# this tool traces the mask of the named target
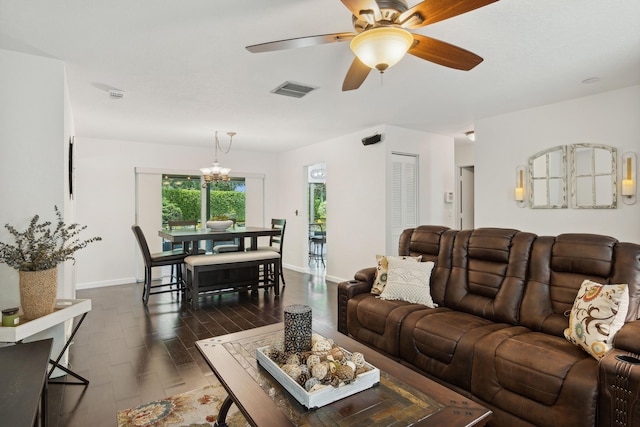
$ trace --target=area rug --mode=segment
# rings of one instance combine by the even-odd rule
[[[119,411],[117,415],[118,427],[213,427],[217,419],[218,412],[227,394],[223,387],[219,385],[211,385],[163,399],[143,404],[137,407]],[[244,418],[233,404],[227,416],[227,424],[231,427],[241,427],[248,426]]]

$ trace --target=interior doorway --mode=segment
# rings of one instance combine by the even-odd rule
[[[465,166],[459,168],[459,183],[458,224],[459,229],[474,229],[474,166]]]
[[[323,162],[307,166],[307,184],[308,228],[307,257],[309,270],[313,272],[322,272],[326,271],[327,237],[327,210],[326,201],[327,197],[326,178],[326,166]]]

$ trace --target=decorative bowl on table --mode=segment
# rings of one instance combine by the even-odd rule
[[[260,347],[256,350],[256,360],[271,376],[301,404],[310,410],[318,408],[380,384],[380,371],[366,361],[361,353],[351,353],[318,334],[313,334],[316,341],[324,341],[324,347],[314,345],[311,351],[298,353],[286,353],[284,346],[284,337],[280,335],[275,337],[271,345]]]
[[[233,224],[233,220],[211,220],[206,222],[207,227],[215,231],[224,231],[228,229]]]

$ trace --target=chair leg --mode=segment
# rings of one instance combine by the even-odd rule
[[[146,305],[147,305],[150,293],[150,292],[152,277],[151,278],[152,271],[151,267],[145,267],[145,279],[143,295],[142,299],[145,306]]]
[[[280,259],[280,263],[279,272],[283,288],[286,284],[284,279],[282,263],[282,259]]]

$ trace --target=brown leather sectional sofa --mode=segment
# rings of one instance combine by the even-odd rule
[[[590,234],[564,234],[554,237],[536,235],[511,229],[485,228],[458,231],[438,226],[422,226],[402,232],[399,243],[399,255],[422,256],[422,261],[435,261],[430,283],[435,308],[399,301],[381,299],[370,293],[375,274],[375,266],[357,272],[353,281],[340,283],[338,290],[338,329],[484,405],[494,412],[490,425],[507,427],[522,426],[640,426],[640,322],[637,318],[640,298],[640,245],[620,242],[610,237]],[[613,350],[599,361],[566,339],[562,333],[569,324],[568,316],[580,286],[586,278],[604,284],[628,283],[630,300],[625,326],[616,335]]]

